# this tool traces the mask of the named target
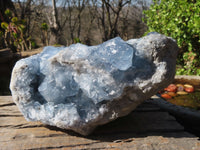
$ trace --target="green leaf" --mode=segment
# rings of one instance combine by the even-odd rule
[[[188,59],[183,55],[187,52],[194,52],[198,55],[194,57],[200,58],[200,6],[200,1],[196,1],[190,0],[161,0],[159,4],[155,0],[155,4],[151,6],[149,10],[144,11],[145,16],[145,20],[147,24],[148,28],[148,30],[145,34],[149,32],[156,31],[176,39],[178,45],[181,50],[180,51],[178,57],[179,60],[177,62],[181,65],[187,64]],[[196,67],[197,62],[194,58],[191,63],[192,64]],[[188,74],[189,73],[194,73],[195,71],[193,69],[189,70],[186,69]],[[200,68],[200,64],[199,62],[199,66]]]
[[[43,30],[47,31],[48,30],[48,26],[47,23],[42,23],[41,28]]]
[[[13,17],[11,20],[13,23],[17,23],[18,19],[17,17]]]
[[[12,11],[11,13],[10,9],[6,9],[4,13],[5,13],[6,16],[11,17],[12,15]]]
[[[15,39],[19,38],[18,37],[18,34],[14,32],[12,34]]]
[[[3,31],[0,31],[0,38],[3,37],[4,34]]]
[[[26,27],[22,24],[20,25],[18,26],[20,27],[18,27],[21,32],[23,33],[24,32]]]
[[[1,28],[5,29],[5,31],[8,27],[8,23],[4,22],[1,23]]]

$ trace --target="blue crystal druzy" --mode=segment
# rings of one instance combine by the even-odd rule
[[[46,124],[52,125],[67,129],[71,129],[85,135],[89,133],[98,125],[103,124],[119,117],[127,114],[137,106],[141,102],[168,84],[172,80],[175,71],[174,67],[177,50],[175,41],[160,34],[151,34],[146,37],[139,39],[130,40],[126,42],[118,37],[105,42],[96,46],[89,46],[81,44],[74,44],[68,47],[45,47],[41,53],[21,60],[17,62],[13,70],[10,86],[13,95],[13,99],[27,120],[32,121],[40,121]],[[171,42],[171,53],[165,46]],[[171,63],[173,65],[167,65]],[[157,41],[162,40],[162,42]]]

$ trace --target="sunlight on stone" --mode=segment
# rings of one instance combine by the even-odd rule
[[[89,46],[81,44],[74,44],[68,47],[45,47],[42,53],[21,60],[17,62],[13,70],[10,86],[12,93],[13,99],[25,117],[29,121],[40,121],[44,123],[66,129],[73,130],[81,134],[86,135],[92,132],[96,126],[109,122],[119,117],[127,115],[146,99],[150,98],[154,94],[161,89],[167,86],[174,79],[176,59],[178,48],[176,42],[171,38],[157,33],[153,33],[139,39],[132,39],[128,41],[123,41],[119,36],[96,46]]]

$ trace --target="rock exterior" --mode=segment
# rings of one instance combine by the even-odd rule
[[[96,46],[88,46],[81,44],[74,44],[68,47],[45,47],[42,53],[18,61],[13,69],[10,87],[14,101],[24,116],[29,121],[40,121],[45,124],[75,131],[83,135],[88,135],[98,126],[109,122],[119,117],[127,115],[141,103],[168,85],[173,79],[175,74],[176,58],[178,50],[177,44],[172,38],[156,33],[152,33],[139,39],[133,39],[128,41],[124,41],[118,37],[105,42]]]

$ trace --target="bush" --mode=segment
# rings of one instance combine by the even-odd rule
[[[148,28],[147,32],[151,32],[155,31],[172,37],[177,40],[177,43],[180,49],[177,61],[178,64],[184,66],[185,71],[186,70],[191,69],[190,74],[194,74],[196,73],[195,68],[200,65],[199,63],[200,57],[200,1],[194,0],[161,0],[161,2],[157,1],[159,0],[154,0],[154,4],[150,6],[149,10],[144,11],[145,16],[144,20],[147,24]]]
[[[36,45],[37,44],[33,42],[35,41],[32,41],[31,37],[27,37],[25,34],[26,28],[26,21],[21,19],[19,19],[16,17],[12,17],[12,14],[10,10],[8,8],[5,12],[5,13],[7,16],[9,21],[7,22],[3,22],[0,24],[2,29],[2,31],[0,31],[0,38],[2,38],[3,39],[6,46],[10,48],[14,52],[18,51],[22,51],[30,49],[35,47]],[[28,46],[29,45],[31,46]]]

